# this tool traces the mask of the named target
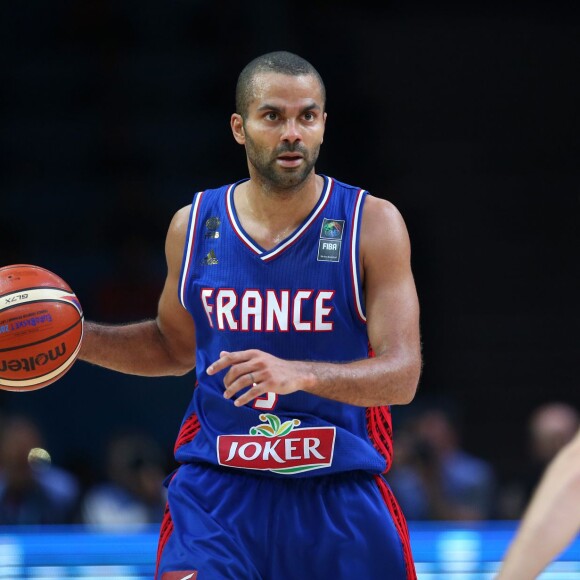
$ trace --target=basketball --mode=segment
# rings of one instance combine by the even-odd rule
[[[66,282],[53,272],[35,265],[18,264],[0,268],[0,389],[11,391],[30,391],[45,387],[56,381],[69,371],[76,359],[81,347],[83,332],[83,313],[79,300]]]

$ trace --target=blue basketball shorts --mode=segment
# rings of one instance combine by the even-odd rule
[[[411,580],[416,578],[405,520],[388,486],[382,477],[360,472],[305,478],[275,478],[258,476],[225,468],[201,464],[184,464],[176,471],[168,485],[168,503],[160,533],[155,580],[297,580],[359,579],[372,580]]]

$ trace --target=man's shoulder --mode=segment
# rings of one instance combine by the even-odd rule
[[[404,224],[404,220],[398,208],[388,199],[374,195],[364,188],[358,185],[353,185],[326,175],[322,175],[327,179],[332,181],[333,191],[342,194],[344,199],[350,198],[352,200],[358,197],[359,192],[363,192],[363,198],[364,202],[363,206],[363,221],[367,226],[374,227],[399,227]]]
[[[250,179],[247,177],[245,177],[236,181],[230,182],[216,186],[212,186],[202,189],[196,194],[212,195],[220,195],[225,193],[232,188],[234,188]]]
[[[335,188],[339,188],[350,191],[354,192],[363,191],[368,191],[363,187],[347,183],[336,178],[328,175],[321,175],[332,182]]]
[[[323,176],[329,179],[334,183],[335,188],[345,190],[350,193],[357,193],[361,191],[366,194],[367,202],[378,208],[383,208],[384,211],[388,211],[396,213],[398,211],[395,205],[390,201],[384,197],[374,194],[368,189],[360,185],[356,185],[350,184],[330,176]]]
[[[201,207],[206,207],[211,206],[211,204],[225,200],[225,196],[228,190],[245,180],[241,180],[239,181],[225,184],[215,187],[210,187],[203,189],[196,190],[189,204],[180,208],[175,215],[178,217],[184,218],[187,220],[192,209],[199,211]]]

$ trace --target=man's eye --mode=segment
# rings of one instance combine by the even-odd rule
[[[267,119],[271,121],[277,120],[278,116],[275,112],[269,112],[268,114],[267,112],[266,119]]]
[[[315,119],[315,115],[311,112],[308,112],[304,114],[304,116],[305,120],[310,121],[314,120]]]

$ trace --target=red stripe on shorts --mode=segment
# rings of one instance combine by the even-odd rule
[[[169,509],[169,506],[166,504],[165,510],[161,525],[157,552],[155,573],[154,580],[157,580],[158,576],[158,571],[162,554],[165,546],[174,529],[174,526]]]
[[[380,475],[376,475],[375,480],[378,486],[384,501],[392,517],[399,536],[401,541],[407,576],[407,580],[416,580],[417,578],[410,544],[410,539],[407,524],[403,514],[390,488]]]

